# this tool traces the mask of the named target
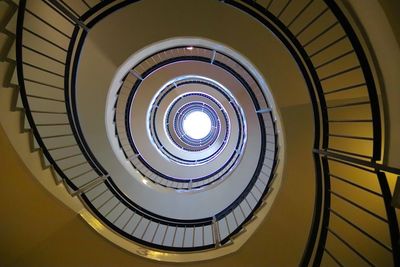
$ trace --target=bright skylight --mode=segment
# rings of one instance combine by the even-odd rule
[[[209,116],[205,113],[200,111],[194,111],[187,115],[183,122],[183,129],[187,136],[188,136],[194,139],[201,139],[205,137],[210,133],[211,129],[211,120]]]

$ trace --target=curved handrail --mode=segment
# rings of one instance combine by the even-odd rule
[[[268,6],[263,6],[254,1],[244,0],[246,1],[223,1],[251,15],[273,31],[288,48],[300,66],[307,65],[307,70],[300,68],[306,78],[310,72],[315,87],[309,85],[311,100],[314,109],[315,129],[314,157],[316,164],[316,188],[314,217],[307,246],[302,259],[301,266],[306,266],[310,263],[314,266],[319,266],[324,255],[328,255],[335,262],[342,265],[339,259],[326,246],[328,233],[336,238],[368,264],[374,265],[368,257],[357,250],[343,237],[330,228],[330,215],[336,216],[383,248],[390,251],[393,256],[393,262],[396,266],[400,264],[399,237],[399,230],[394,209],[390,204],[392,197],[384,171],[400,174],[400,170],[377,162],[381,160],[382,135],[381,130],[382,126],[378,95],[371,69],[363,48],[351,25],[337,4],[332,0],[325,0],[326,8],[321,11],[295,34],[290,28],[295,21],[312,5],[314,1],[308,1],[290,21],[285,23],[279,19],[292,2],[288,0],[278,13],[269,10],[273,1],[269,2]],[[337,171],[335,167],[331,166],[333,161],[367,172],[373,173],[378,181],[381,192],[377,194],[382,198],[386,213],[386,219],[382,218],[388,224],[391,246],[383,245],[383,243],[336,211],[331,206],[331,199],[337,197],[373,216],[377,216],[373,211],[335,192],[331,187],[331,178],[339,178],[331,172]],[[368,92],[368,100],[328,106],[326,98],[328,94],[334,94],[357,88],[365,85]],[[361,69],[364,79],[363,83],[347,85],[341,88],[337,88],[326,91],[320,83],[358,69]],[[336,123],[370,123],[372,127],[372,137],[329,133]],[[346,118],[332,119],[328,111],[338,108],[356,107],[368,104],[371,111],[371,117],[366,119],[350,119]],[[346,138],[352,140],[365,140],[373,143],[370,155],[348,150],[338,149],[330,141],[334,138]],[[338,19],[332,24],[315,35],[312,39],[302,43],[297,37],[329,11]],[[315,64],[312,58],[320,53],[344,39],[348,39],[352,46],[352,51],[346,51],[322,63]],[[327,75],[320,78],[319,69],[351,54],[355,54],[359,65]],[[323,47],[311,52],[307,50],[307,46],[325,34],[337,25],[343,28],[345,35]],[[350,185],[376,195],[375,191],[371,191],[362,186],[339,177],[343,181]],[[281,35],[279,31],[274,31],[271,22],[286,36]],[[318,143],[320,131],[322,134],[322,143]],[[310,260],[314,251],[316,251],[313,261]],[[296,51],[291,50],[292,45]],[[300,54],[301,60],[296,56]],[[285,38],[289,39],[289,45]]]
[[[237,155],[232,155],[230,159],[216,171],[212,173],[202,177],[189,180],[183,180],[172,177],[159,172],[150,165],[146,161],[138,152],[135,143],[129,130],[129,123],[126,123],[126,127],[124,133],[126,134],[133,151],[144,166],[154,174],[164,179],[177,182],[184,183],[193,183],[191,189],[201,188],[213,183],[221,177],[225,175],[231,171],[229,169],[225,171],[221,174],[215,179],[199,186],[195,186],[195,183],[201,181],[214,177],[221,171],[219,170],[224,170],[230,163],[231,159]],[[190,56],[185,56],[181,57],[176,57],[172,59],[161,62],[152,67],[148,70],[144,71],[142,75],[143,80],[150,72],[150,70],[164,66],[164,65],[180,61],[193,60],[197,60],[206,62],[210,62],[211,58],[208,58],[204,56],[200,57]],[[131,102],[136,90],[141,82],[136,82],[130,92],[127,105],[126,104],[125,118],[129,117],[129,107],[131,106]],[[231,73],[239,80],[241,79],[240,75],[234,71],[229,67],[216,60],[213,64],[219,66],[223,68],[227,71]],[[255,104],[258,102],[255,97],[246,81],[241,81],[252,98]],[[264,123],[260,121],[262,121],[262,114],[257,114],[262,128],[264,128]],[[236,149],[239,150],[242,144],[238,141],[236,145]],[[259,104],[257,104],[256,109],[260,109]],[[275,134],[275,141],[279,137]],[[265,145],[263,145],[261,149],[265,149]],[[269,116],[273,117],[272,111]],[[241,63],[235,61],[237,65]],[[203,49],[211,50],[207,48],[200,48]],[[275,128],[273,133],[276,133],[276,129]],[[245,137],[246,139],[246,133],[243,133]],[[215,51],[215,53],[223,54]],[[275,122],[271,123],[275,126]],[[189,188],[187,184],[185,188]],[[149,179],[154,181],[154,179],[149,178]],[[266,99],[263,99],[266,103]],[[117,128],[115,132],[118,132]],[[264,134],[262,134],[262,135],[264,139]],[[143,174],[145,177],[147,176]]]
[[[254,175],[248,185],[243,191],[240,196],[227,207],[219,213],[214,215],[214,217],[217,221],[217,222],[222,220],[232,213],[234,209],[247,199],[253,188],[260,176],[259,174],[263,164],[264,155],[265,151],[261,151],[258,165]],[[270,182],[265,187],[265,188],[260,197],[258,197],[257,202],[250,213],[246,215],[245,220],[239,225],[235,229],[235,231],[231,232],[225,237],[217,242],[222,245],[228,242],[235,234],[239,232],[246,223],[251,220],[255,213],[258,207],[263,203],[264,199],[267,194],[269,190]],[[107,15],[132,2],[130,1],[122,1],[117,7],[113,7],[96,16],[93,20],[87,23],[85,27],[91,28],[102,19]],[[79,62],[79,55],[86,37],[86,32],[83,32],[80,38],[77,42],[78,44],[75,53],[74,68],[72,73],[76,73],[77,62]],[[275,172],[277,164],[277,160],[273,164],[271,173]],[[260,114],[258,114],[258,118],[262,126],[264,122]],[[120,197],[121,195],[128,204],[130,200],[125,198],[123,194],[119,194]],[[203,219],[196,223],[199,225],[204,224]],[[106,222],[107,221],[102,215],[96,214]],[[261,134],[263,142],[265,142],[265,134]],[[108,177],[108,181],[113,184],[112,177]],[[118,231],[113,225],[109,224],[114,230]],[[142,243],[142,241],[138,239],[135,239],[136,242]],[[72,87],[71,89],[72,93],[75,89]],[[75,99],[73,95],[71,95],[71,99]],[[211,220],[207,218],[208,224]],[[275,144],[276,148],[278,144],[277,141]],[[263,127],[261,131],[266,131]],[[124,235],[129,238],[131,238],[131,236]],[[264,148],[265,144],[263,143],[262,147]],[[171,249],[165,247],[163,249]],[[203,247],[198,249],[204,249]],[[277,155],[275,152],[275,157]],[[275,151],[277,152],[277,148]],[[73,87],[74,85],[72,82]]]
[[[293,24],[299,21],[303,13],[317,1],[309,0],[290,18],[283,21],[282,17],[291,6],[292,1],[286,1],[279,10],[271,11],[273,0],[266,6],[250,0],[225,0],[224,3],[239,9],[258,20],[276,35],[288,49],[297,63],[309,89],[311,101],[314,113],[315,135],[313,151],[315,163],[316,181],[315,210],[309,239],[300,265],[306,266],[310,263],[318,266],[326,255],[341,265],[340,259],[326,246],[328,235],[336,238],[368,264],[373,265],[370,259],[355,248],[330,225],[330,216],[336,216],[392,254],[394,265],[400,265],[399,230],[394,209],[390,204],[392,197],[384,171],[399,174],[400,170],[381,163],[382,127],[378,94],[367,57],[357,35],[339,6],[332,0],[324,0],[324,9],[318,10],[314,18],[305,21],[300,30],[293,32]],[[32,112],[26,97],[24,74],[24,62],[22,58],[23,42],[22,38],[24,29],[23,24],[26,0],[21,0],[19,10],[17,25],[17,68],[22,100],[32,131],[44,154],[61,178],[74,190],[81,190],[65,175],[64,171],[54,159],[42,138],[33,118]],[[69,39],[72,35],[73,40],[86,35],[85,31],[110,13],[132,2],[133,1],[121,1],[107,8],[114,1],[103,1],[79,16],[72,10],[54,0],[49,0],[75,28],[71,35],[63,34]],[[386,245],[358,226],[334,209],[331,205],[334,199],[339,199],[386,223],[390,238],[390,246]],[[360,204],[336,191],[331,187],[333,179],[339,180],[350,186],[381,197],[385,210],[385,216],[377,214],[366,205]],[[380,192],[376,192],[348,180],[335,173],[335,164],[374,175],[379,185]],[[367,89],[367,101],[350,102],[328,105],[330,96],[361,88]],[[354,135],[332,132],[331,128],[335,128],[338,123],[364,123],[371,126],[371,137],[358,133]],[[322,30],[307,42],[298,38],[310,27],[327,14],[334,15],[335,22]],[[83,151],[88,164],[101,176],[107,174],[96,161],[83,139],[79,130],[72,128],[72,133]],[[338,88],[326,89],[325,84],[331,80],[354,71],[361,71],[363,79],[361,82],[344,85]],[[343,108],[357,108],[366,106],[372,114],[366,118],[349,119],[342,116],[334,117],[331,112]],[[355,56],[358,65],[322,75],[321,69],[348,56]],[[339,148],[337,140],[364,141],[373,146],[367,153],[354,150]],[[308,49],[310,45],[336,27],[340,27],[344,35],[313,50]],[[327,60],[319,61],[314,59],[342,41],[350,42],[352,50],[344,50]],[[75,53],[74,65],[68,65],[64,80],[71,78],[71,85],[75,84],[73,76],[76,72],[77,62]],[[75,115],[69,119],[75,126],[79,125],[76,111],[70,109],[67,102],[68,115],[71,111]],[[97,178],[85,185],[91,188],[97,185]],[[68,61],[72,59],[72,42],[70,42]],[[60,75],[33,65],[37,69],[55,75]],[[65,81],[65,87],[69,88],[69,82]],[[227,209],[227,213],[233,211],[232,207]],[[228,236],[222,243],[228,242]],[[262,196],[257,205],[261,204]],[[47,86],[56,86],[42,83]],[[80,40],[78,46],[83,44]],[[85,24],[90,17],[90,22]],[[313,251],[315,255],[312,260]]]
[[[262,192],[255,197],[252,191],[258,179],[264,157],[261,157],[256,172],[250,183],[238,198],[228,207],[211,218],[207,218],[192,220],[182,220],[163,217],[152,213],[132,203],[118,189],[113,183],[112,179],[96,159],[86,142],[79,125],[79,120],[76,109],[74,89],[80,52],[87,33],[96,23],[109,14],[133,2],[131,1],[121,1],[117,3],[113,1],[103,1],[79,16],[72,8],[63,3],[53,0],[43,1],[46,5],[59,15],[60,19],[64,20],[72,25],[72,29],[65,32],[26,8],[26,0],[20,0],[17,30],[17,66],[21,97],[29,124],[36,139],[43,153],[61,178],[72,191],[73,195],[78,195],[95,214],[99,218],[118,233],[139,243],[161,249],[179,251],[191,251],[207,249],[227,243],[253,217],[256,210],[262,203],[269,190],[270,181],[266,184]],[[117,227],[106,218],[111,212],[104,214],[98,210],[110,201],[115,201],[114,208],[121,203],[141,217],[140,221],[148,219],[148,228],[151,222],[157,223],[157,229],[161,224],[166,226],[165,235],[169,227],[175,227],[175,232],[179,229],[190,230],[194,232],[196,227],[201,228],[204,233],[205,226],[222,229],[220,225],[226,224],[227,230],[224,235],[217,230],[212,232],[213,242],[208,245],[203,239],[203,245],[192,247],[181,247],[153,244],[125,232]],[[66,112],[38,111],[39,113],[67,115],[70,123],[69,128],[65,125],[67,134],[54,134],[48,135],[40,130],[35,121],[28,97],[37,97],[28,95],[25,88],[26,77],[23,70],[28,67],[33,67],[42,72],[63,78],[63,87],[39,80],[34,83],[64,91]],[[30,49],[40,55],[51,59],[63,65],[65,70],[63,75],[41,66],[36,66],[23,60],[23,49],[28,49],[23,40],[24,24],[24,16],[26,12],[58,33],[68,38],[68,49],[61,47],[66,53],[65,61],[61,61],[52,56],[38,50]],[[229,230],[228,221],[228,216],[234,217],[234,211],[244,201],[252,210],[248,213],[241,210],[243,220],[237,221],[234,229]],[[47,138],[63,138],[72,136],[75,140],[72,144],[50,147],[43,140]],[[56,150],[79,146],[81,153],[55,159],[52,153]],[[113,192],[113,196],[109,197],[107,201],[97,207],[93,203],[98,197],[102,196],[108,192]],[[59,162],[76,156],[80,161],[74,165],[65,167]],[[103,185],[107,188],[98,195],[89,198],[87,194]],[[54,45],[56,43],[39,34],[34,33],[40,38]],[[250,195],[257,201],[250,206],[247,199]],[[85,170],[68,174],[66,172],[80,168],[84,166]],[[87,178],[87,174],[97,173],[96,177]],[[264,123],[262,115],[258,114],[260,124]],[[272,166],[275,172],[276,160]],[[265,141],[265,137],[263,133],[261,138]],[[62,125],[58,122],[51,125]],[[51,99],[45,97],[46,101]],[[84,184],[81,180],[87,181]]]

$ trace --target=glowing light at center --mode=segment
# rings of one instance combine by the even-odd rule
[[[193,111],[187,115],[183,121],[183,129],[186,135],[194,139],[201,139],[205,137],[210,133],[211,129],[211,120],[209,116],[205,113],[200,111]]]

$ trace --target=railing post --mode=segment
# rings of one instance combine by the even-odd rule
[[[71,12],[69,10],[56,0],[47,0],[52,4],[64,14],[73,21],[80,27],[87,32],[89,31],[89,28],[78,18]]]
[[[400,176],[397,176],[397,178],[393,195],[391,205],[396,208],[400,208]]]
[[[399,228],[397,219],[394,207],[391,205],[392,197],[391,193],[385,173],[379,171],[377,174],[380,187],[382,191],[383,198],[387,217],[389,226],[390,237],[391,241],[392,251],[394,266],[400,266],[400,241]]]

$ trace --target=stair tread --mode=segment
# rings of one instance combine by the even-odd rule
[[[27,131],[25,130],[30,130],[31,128],[28,120],[25,114],[24,119],[24,130]]]
[[[15,39],[11,41],[12,43],[9,47],[9,48],[6,58],[9,60],[16,61],[16,46]]]
[[[18,14],[16,11],[8,22],[5,27],[6,30],[10,32],[15,34],[16,32],[17,20]]]

